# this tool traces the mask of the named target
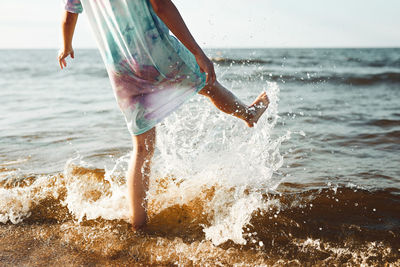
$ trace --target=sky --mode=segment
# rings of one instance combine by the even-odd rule
[[[400,47],[400,0],[392,0],[277,0],[173,0],[196,40],[202,47],[235,48],[290,47]],[[0,48],[60,48],[61,42],[61,36],[60,25],[63,8],[63,0],[16,0],[10,1],[0,0]],[[85,14],[83,12],[79,17],[73,44],[74,48],[95,48],[96,44]]]

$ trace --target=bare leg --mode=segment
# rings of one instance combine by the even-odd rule
[[[233,94],[223,86],[217,81],[211,85],[206,85],[199,93],[209,98],[217,108],[226,113],[232,115],[241,119],[245,121],[249,127],[253,127],[260,117],[265,111],[269,104],[269,100],[265,92],[262,92],[255,100],[252,105],[248,106],[242,102]]]
[[[155,142],[155,128],[152,129],[140,135],[133,136],[134,151],[132,153],[130,162],[127,174],[128,196],[130,211],[131,221],[134,232],[135,231],[144,226],[147,221],[147,201],[145,201],[146,192],[148,191],[151,160],[154,152]]]

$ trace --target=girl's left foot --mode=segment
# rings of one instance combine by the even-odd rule
[[[136,219],[131,218],[131,223],[132,227],[131,229],[135,232],[142,229],[146,226],[148,219],[147,220],[147,215],[145,215],[140,218],[135,220]]]
[[[252,105],[250,105],[249,109],[252,114],[246,121],[248,127],[253,127],[258,121],[261,116],[265,111],[268,107],[269,103],[270,103],[265,91],[258,96]]]

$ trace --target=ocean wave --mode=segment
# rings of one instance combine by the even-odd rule
[[[344,81],[346,84],[357,85],[372,85],[380,83],[399,83],[400,81],[400,73],[396,72],[386,72],[384,73],[374,74],[349,76],[345,77]]]
[[[346,148],[346,149],[350,147],[357,148],[362,147],[368,147],[372,149],[391,151],[395,152],[399,150],[400,146],[400,130],[392,130],[390,131],[365,131],[348,134],[328,133],[325,134],[309,135],[319,141],[321,146],[332,146]],[[391,177],[391,179],[396,179],[395,177]],[[327,152],[331,151],[330,148]]]
[[[126,215],[128,211],[123,193],[124,185],[122,177],[107,177],[106,170],[70,164],[64,173],[34,177],[13,182],[9,179],[0,185],[2,230],[7,229],[9,234],[2,241],[13,235],[22,243],[30,239],[51,243],[59,250],[61,243],[85,254],[96,253],[110,260],[122,257],[133,246],[142,255],[138,262],[166,263],[178,259],[184,263],[206,263],[205,258],[216,259],[213,255],[219,255],[224,262],[231,264],[240,260],[247,264],[271,264],[279,261],[315,264],[329,264],[340,263],[345,257],[347,262],[357,264],[367,263],[377,264],[399,261],[398,240],[400,232],[400,190],[392,189],[369,191],[352,186],[328,186],[324,188],[312,189],[306,185],[282,183],[275,192],[256,192],[251,188],[231,188],[217,183],[198,187],[194,196],[176,201],[173,191],[186,185],[173,177],[161,177],[154,180],[152,184],[154,195],[149,198],[149,224],[139,234],[131,232]],[[238,226],[242,235],[235,240],[221,238],[217,244],[206,236],[214,231],[222,232],[232,230]],[[229,221],[216,227],[214,223],[221,216],[227,218],[232,216],[225,212],[235,212],[236,221]],[[240,190],[243,194],[240,200],[234,200]],[[223,199],[223,206],[214,206]],[[46,236],[58,237],[47,241]],[[17,232],[24,229],[23,237]],[[179,254],[179,247],[186,253]],[[152,257],[154,250],[159,257]]]
[[[354,57],[340,58],[334,56],[330,57],[312,56],[302,56],[297,54],[292,56],[286,55],[282,55],[278,57],[272,55],[268,58],[262,57],[256,58],[248,57],[250,58],[241,57],[243,58],[223,57],[218,56],[216,57],[211,57],[212,61],[217,64],[223,66],[239,64],[246,65],[275,65],[279,66],[302,67],[313,67],[317,66],[326,65],[330,66],[326,60],[335,61],[335,65],[340,68],[341,67],[363,67],[380,68],[384,67],[389,68],[400,68],[400,60],[398,59],[386,58],[388,59],[375,59]]]
[[[346,61],[348,62],[355,63],[359,66],[362,67],[366,67],[364,66],[371,67],[381,67],[396,68],[400,67],[400,60],[395,58],[377,59],[375,59],[371,60],[370,58],[352,57],[347,57]]]
[[[240,58],[234,59],[236,58],[215,57],[212,57],[211,60],[215,63],[222,66],[234,64],[247,64],[251,65],[256,64],[273,64],[274,62],[273,60],[257,59],[246,59]]]
[[[390,84],[394,85],[400,83],[400,72],[373,73],[369,74],[349,73],[334,73],[324,72],[320,73],[306,72],[280,73],[275,71],[255,71],[251,73],[231,73],[223,76],[224,79],[233,80],[244,80],[257,81],[264,80],[285,83],[308,83],[313,84],[324,83],[338,85],[363,86],[370,86],[382,84]]]
[[[387,60],[380,60],[369,62],[364,65],[366,65],[370,67],[385,67],[396,68],[400,68],[400,60],[393,60],[389,59]]]
[[[400,73],[394,72],[386,72],[388,73],[370,74],[366,74],[346,73],[340,74],[336,73],[332,73],[308,75],[307,74],[295,76],[289,75],[281,77],[275,77],[275,80],[279,80],[287,82],[293,81],[296,82],[323,83],[344,84],[355,86],[370,86],[378,84],[395,84],[400,82]]]
[[[124,194],[119,195],[120,200],[115,202],[115,183],[121,184],[117,192],[124,193],[125,188],[123,176],[119,177],[113,177],[114,181],[110,181],[105,170],[70,164],[65,172],[52,175],[30,176],[13,180],[9,178],[0,182],[1,196],[1,222],[5,224],[9,221],[15,224],[25,221],[48,220],[70,220],[72,216],[80,222],[100,219],[111,220],[128,220]],[[269,234],[275,234],[271,230],[276,221],[290,219],[302,224],[307,230],[304,234],[319,233],[323,235],[330,233],[320,233],[316,225],[320,224],[326,227],[338,227],[344,223],[360,225],[369,229],[400,230],[400,206],[394,205],[400,201],[400,189],[390,188],[382,190],[366,190],[351,186],[328,187],[315,189],[305,184],[281,183],[276,192],[262,193],[260,199],[252,198],[253,188],[243,188],[244,197],[250,201],[262,201],[266,204],[255,210],[249,223],[255,232],[260,232],[269,229]],[[218,184],[199,187],[199,191],[188,200],[180,203],[164,202],[155,195],[150,197],[149,211],[150,217],[150,224],[162,231],[162,227],[174,227],[162,225],[166,223],[183,224],[187,227],[211,224],[213,214],[208,212],[212,201],[222,196],[227,197],[235,193],[236,188],[231,188]],[[152,192],[156,192],[161,199],[171,187],[179,187],[178,180],[172,177],[163,177],[154,180]],[[329,214],[323,211],[330,207]],[[291,227],[299,227],[295,222]],[[385,224],[391,220],[395,223]],[[106,210],[109,205],[110,210]],[[246,228],[246,224],[241,225]]]
[[[399,149],[400,141],[400,131],[394,130],[395,131],[382,132],[360,133],[352,135],[343,136],[329,135],[323,140],[328,141],[332,141],[337,145],[346,147],[353,146],[367,146],[384,148],[395,151]]]
[[[382,128],[400,127],[400,120],[384,119],[378,119],[374,120],[370,120],[364,123],[361,124],[363,125],[374,126]]]

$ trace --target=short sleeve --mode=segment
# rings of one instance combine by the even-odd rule
[[[83,12],[83,8],[80,0],[65,0],[65,10],[72,13],[81,13]]]

